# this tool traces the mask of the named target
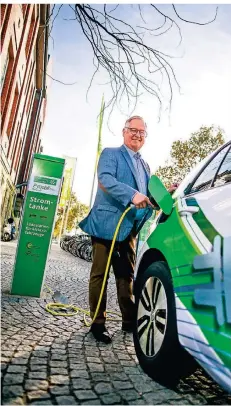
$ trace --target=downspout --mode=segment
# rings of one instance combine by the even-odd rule
[[[48,60],[48,26],[46,26],[45,31],[45,49],[44,56],[43,71],[44,75],[43,76],[43,90],[44,94],[43,95],[45,99],[46,95],[46,75]],[[47,5],[46,8],[46,20],[44,21],[48,21],[49,15],[49,5]]]

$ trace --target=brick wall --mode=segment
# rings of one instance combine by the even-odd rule
[[[41,84],[44,84],[43,70],[39,69],[38,60],[43,61],[47,56],[46,52],[47,46],[45,45],[46,35],[41,41],[41,35],[38,47],[39,26],[43,26],[48,17],[47,12],[49,9],[49,5],[41,4],[13,4],[1,5],[1,63],[5,70],[2,76],[1,91],[1,166],[4,170],[4,176],[2,177],[4,181],[3,187],[5,196],[4,203],[6,206],[8,198],[12,193],[14,186],[19,178],[24,179],[24,175],[28,173],[33,153],[36,152],[40,144],[40,134],[43,118],[41,118],[40,109],[41,106],[35,98],[36,90],[42,91]]]

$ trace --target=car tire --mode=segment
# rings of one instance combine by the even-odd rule
[[[139,283],[136,290],[135,303],[135,326],[133,334],[136,353],[138,359],[141,367],[150,377],[161,383],[169,386],[173,386],[177,384],[180,378],[192,372],[195,368],[194,363],[189,355],[181,346],[178,339],[176,315],[175,299],[171,275],[166,262],[158,261],[150,265],[139,279]]]

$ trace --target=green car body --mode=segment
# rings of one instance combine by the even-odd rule
[[[171,276],[175,299],[177,333],[180,345],[197,360],[200,365],[227,391],[231,392],[231,142],[228,142],[196,166],[190,174],[184,180],[172,197],[156,177],[151,178],[149,189],[161,209],[156,218],[149,221],[141,232],[135,273],[136,277],[134,290],[137,306],[143,293],[137,293],[141,277],[149,265],[159,261],[166,264]],[[150,335],[146,333],[141,333],[147,336],[150,341]],[[143,357],[148,361],[151,357]]]

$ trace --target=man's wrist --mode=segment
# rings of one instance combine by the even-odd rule
[[[136,191],[132,197],[131,199],[131,203],[133,203],[133,200],[134,198],[137,194],[138,193],[140,192]]]

